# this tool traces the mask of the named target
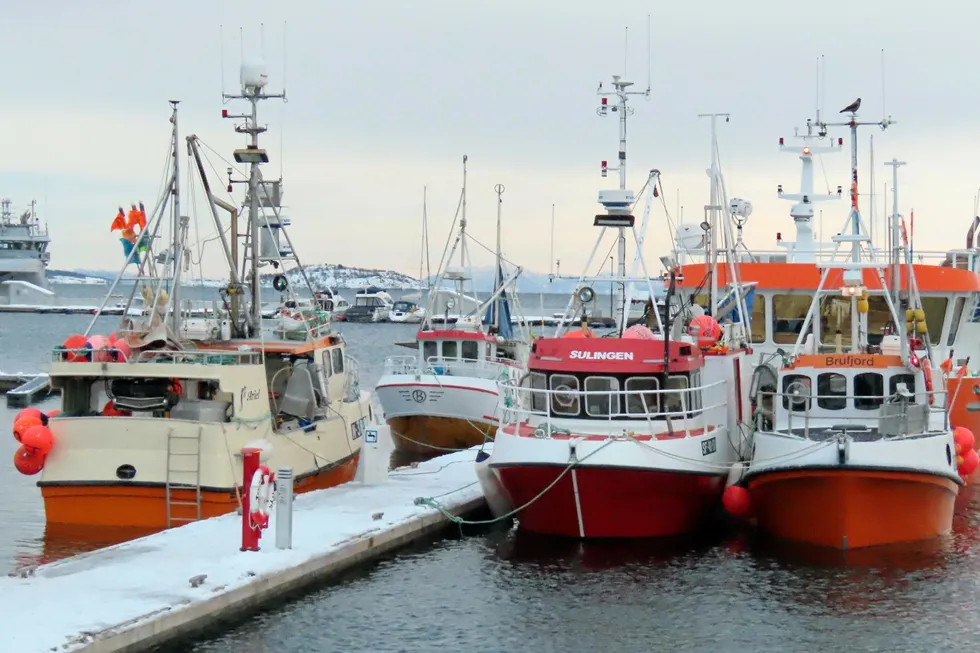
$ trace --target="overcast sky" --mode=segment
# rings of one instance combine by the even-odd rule
[[[166,2],[36,0],[4,7],[5,98],[0,105],[0,190],[19,210],[35,197],[52,230],[52,267],[114,269],[122,262],[119,242],[107,229],[119,204],[156,199],[170,129],[168,99],[181,99],[181,131],[196,134],[226,157],[243,141],[220,116],[223,51],[225,92],[237,91],[242,26],[247,54],[262,54],[259,25],[263,22],[271,91],[286,83],[288,105],[269,100],[263,107],[272,178],[283,164],[291,234],[305,263],[332,262],[418,274],[423,186],[427,186],[432,249],[441,251],[457,203],[462,154],[469,155],[469,213],[473,236],[493,245],[496,183],[504,183],[505,255],[531,270],[548,271],[551,204],[556,206],[556,254],[564,272],[578,272],[592,246],[596,190],[616,184],[599,176],[599,161],[617,158],[616,119],[596,117],[596,85],[624,71],[623,27],[630,26],[627,78],[646,84],[646,14],[652,13],[652,98],[635,100],[628,147],[631,187],[638,192],[650,168],[661,169],[670,211],[675,214],[678,190],[687,221],[700,221],[708,191],[709,125],[697,113],[730,112],[732,122],[720,125],[720,144],[729,195],[746,198],[756,206],[745,233],[749,246],[773,249],[776,231],[791,234],[790,203],[774,198],[777,183],[796,191],[800,162],[775,146],[814,113],[817,57],[826,55],[825,109],[828,117],[861,95],[863,120],[882,117],[881,48],[885,49],[885,110],[898,121],[890,130],[866,130],[861,143],[863,192],[868,192],[868,134],[874,134],[878,193],[891,172],[882,162],[896,156],[909,164],[901,170],[901,208],[916,211],[916,250],[963,247],[977,186],[977,99],[975,29],[980,7],[939,2],[900,12],[892,2],[824,2],[811,18],[775,2],[647,2],[395,0],[242,2],[173,0]],[[646,251],[651,263],[668,248],[663,208],[653,212]],[[829,186],[848,185],[847,153],[824,157]],[[847,200],[824,206],[824,238],[844,224]],[[220,272],[220,253],[213,244],[204,251],[218,263],[205,272]],[[198,192],[199,217],[209,219]]]

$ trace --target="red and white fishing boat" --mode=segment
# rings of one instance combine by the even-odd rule
[[[834,238],[836,255],[819,265],[819,282],[799,330],[793,355],[784,360],[769,389],[761,387],[754,398],[758,408],[752,458],[740,481],[726,491],[725,503],[731,512],[744,516],[753,515],[762,529],[781,538],[844,549],[885,545],[931,538],[951,531],[954,502],[964,478],[978,467],[973,434],[963,426],[953,430],[946,411],[944,392],[933,381],[931,341],[927,315],[917,281],[917,266],[885,263],[873,247],[859,211],[857,177],[857,127],[864,125],[886,126],[890,121],[875,123],[858,122],[853,110],[848,121],[839,125],[850,128],[852,171],[851,206],[846,226]],[[846,350],[840,329],[832,349],[821,348],[812,332],[823,296],[840,298],[849,305],[850,327]],[[885,306],[888,316],[882,331],[877,331],[870,308],[873,299]],[[893,217],[892,230],[897,234],[902,226]],[[817,123],[823,133],[834,124]]]
[[[477,464],[496,513],[509,507],[517,516],[520,530],[581,538],[622,538],[667,536],[691,531],[711,507],[718,505],[732,464],[748,454],[748,360],[746,312],[738,283],[730,289],[737,301],[728,317],[715,313],[722,325],[690,305],[666,314],[671,319],[666,326],[658,310],[650,310],[645,324],[626,325],[632,282],[644,281],[653,301],[655,294],[642,253],[642,237],[660,173],[651,172],[646,212],[638,235],[632,213],[637,196],[626,188],[626,121],[630,82],[613,77],[613,91],[604,92],[600,84],[600,116],[614,110],[619,116],[619,189],[599,191],[599,201],[607,211],[595,217],[594,225],[602,229],[585,269],[591,266],[607,229],[618,232],[619,274],[614,277],[581,277],[569,309],[578,324],[566,332],[563,322],[553,337],[536,339],[532,345],[528,373],[521,384],[501,382],[505,404],[490,458]],[[595,291],[586,283],[611,280],[617,301],[615,333],[600,337],[588,329],[588,314],[594,313]],[[723,229],[728,240],[732,234],[724,215],[720,167],[713,153],[709,232]],[[633,276],[626,275],[626,233],[633,234],[636,245]],[[667,292],[667,307],[674,288],[672,282]],[[712,118],[712,145],[716,144]]]
[[[466,281],[472,281],[466,227],[466,159],[464,155],[460,225],[457,237],[443,264],[429,296],[422,323],[414,341],[404,345],[418,350],[416,355],[388,357],[376,388],[396,450],[422,456],[438,455],[448,450],[468,448],[492,439],[498,427],[499,382],[517,382],[525,372],[529,345],[520,331],[514,329],[511,318],[510,298],[507,292],[522,271],[519,266],[505,278],[501,253],[500,210],[503,186],[498,184],[497,247],[497,284],[489,298],[483,302],[477,301],[475,288],[467,295]],[[458,250],[460,257],[460,268],[448,268]],[[455,289],[441,287],[447,280],[457,285]],[[456,320],[451,324],[450,311],[456,311]]]

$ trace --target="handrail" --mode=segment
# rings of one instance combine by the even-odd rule
[[[424,364],[420,365],[417,356],[409,355],[387,356],[384,365],[384,373],[393,375],[404,374],[419,374],[441,376],[445,375],[474,376],[482,378],[497,379],[504,370],[508,372],[514,367],[503,359],[458,359],[434,356],[427,359]]]
[[[114,361],[96,361],[110,363],[110,362],[132,364],[141,363],[182,364],[214,364],[218,361],[229,361],[236,364],[258,364],[262,362],[261,352],[254,350],[219,350],[209,349],[187,350],[166,350],[162,349],[142,351],[126,360]],[[92,354],[97,352],[110,354],[117,350],[110,347],[103,350],[94,350],[86,347],[69,349],[57,346],[52,349],[52,362],[91,362]],[[85,358],[75,361],[65,360],[70,353]]]

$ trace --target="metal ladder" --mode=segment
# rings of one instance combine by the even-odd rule
[[[173,428],[168,431],[167,440],[167,460],[165,493],[167,528],[171,528],[174,522],[189,522],[201,520],[201,487],[200,483],[201,463],[201,437],[203,429],[200,425],[195,435],[176,435]],[[178,517],[173,514],[175,506],[194,506],[197,515],[193,517]],[[175,500],[174,492],[178,490],[194,490],[195,496],[194,501]],[[195,445],[194,451],[179,451],[179,441],[194,441]],[[188,459],[193,456],[193,470],[178,464],[179,461]],[[193,474],[194,479],[192,483],[187,480],[179,480]]]

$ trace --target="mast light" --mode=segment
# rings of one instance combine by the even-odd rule
[[[802,151],[804,155],[810,155],[811,153],[811,149],[808,147],[804,147]]]
[[[222,109],[222,118],[228,118],[229,114],[229,113],[228,109]]]
[[[784,138],[782,137],[780,137],[778,143],[779,141],[779,145],[782,146],[784,145]]]
[[[843,145],[843,138],[839,137],[838,140],[838,145],[841,146]]]

